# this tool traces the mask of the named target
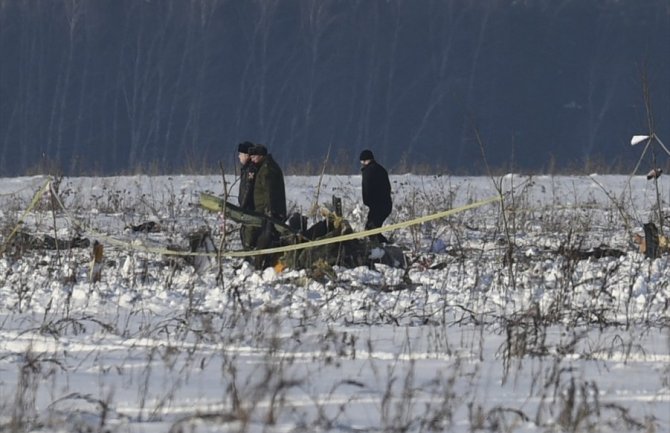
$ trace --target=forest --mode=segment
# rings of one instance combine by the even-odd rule
[[[487,167],[534,172],[596,166],[623,171],[633,166],[640,152],[629,145],[631,134],[653,132],[669,137],[670,93],[668,46],[670,39],[670,2],[666,0],[25,0],[0,0],[0,174],[7,177],[47,171],[67,175],[105,175],[142,172],[171,173],[218,170],[219,162],[231,168],[238,141],[264,142],[282,165],[318,168],[327,159],[333,172],[354,172],[359,151],[368,147],[392,172],[481,173]]]

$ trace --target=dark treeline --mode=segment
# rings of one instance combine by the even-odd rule
[[[482,142],[490,165],[535,170],[599,162],[610,165],[633,165],[640,151],[627,145],[631,134],[648,131],[641,76],[647,73],[658,134],[670,136],[670,1],[664,0],[81,0],[0,0],[0,171],[5,176],[25,174],[48,163],[66,174],[111,174],[151,168],[163,173],[233,162],[236,142],[247,140],[266,143],[282,164],[321,163],[330,148],[331,160],[353,171],[359,150],[369,146],[383,163],[397,172],[414,167],[431,167],[440,172],[482,172]]]

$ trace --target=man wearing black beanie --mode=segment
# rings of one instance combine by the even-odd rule
[[[239,184],[238,195],[238,204],[243,209],[250,210],[254,210],[254,203],[253,199],[256,168],[252,161],[249,153],[253,143],[246,141],[238,144],[238,156],[241,164]],[[252,233],[252,228],[244,225],[240,229],[240,236],[242,244],[245,249],[250,249],[252,246],[251,241]]]
[[[390,215],[392,208],[391,188],[388,173],[384,167],[375,161],[372,151],[366,149],[361,152],[360,159],[362,166],[362,190],[363,202],[369,209],[365,229],[367,230],[381,227],[386,218]],[[387,239],[381,233],[374,237],[380,242],[387,243]]]
[[[282,170],[268,151],[267,147],[261,144],[256,144],[249,151],[252,161],[256,168],[255,181],[253,194],[254,208],[256,212],[265,215],[281,222],[285,221],[287,212],[284,179]],[[264,249],[279,245],[279,234],[271,222],[266,220],[262,228],[256,228],[252,237],[252,246],[257,249]],[[277,255],[264,255],[255,257],[254,265],[257,269],[275,265]]]

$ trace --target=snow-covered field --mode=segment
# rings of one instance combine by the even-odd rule
[[[383,266],[313,270],[255,270],[240,258],[203,256],[198,259],[161,254],[168,246],[187,248],[189,233],[208,229],[215,244],[224,250],[240,250],[235,224],[197,207],[200,192],[224,192],[221,176],[64,178],[57,187],[64,209],[46,195],[32,207],[31,200],[48,179],[41,177],[0,179],[2,254],[0,266],[0,431],[27,432],[498,432],[670,432],[670,270],[667,256],[646,260],[631,240],[645,222],[658,219],[657,202],[670,203],[670,178],[660,177],[658,186],[641,176],[527,177],[392,176],[395,206],[388,225],[504,194],[504,200],[389,234],[411,261],[407,270]],[[360,202],[360,176],[295,177],[286,177],[288,206],[309,215],[315,204],[330,203],[333,195],[343,198],[344,212],[356,231],[362,229],[366,211]],[[70,240],[77,235],[105,246],[101,281],[89,281],[90,247],[44,249],[29,240]],[[131,228],[152,220],[161,230],[145,233]],[[27,208],[23,225],[10,244],[6,240]],[[225,183],[235,193],[234,176]]]

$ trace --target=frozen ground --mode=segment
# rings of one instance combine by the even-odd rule
[[[46,196],[31,207],[31,200],[47,179],[41,177],[0,179],[1,231],[5,251],[0,260],[0,430],[22,432],[462,432],[485,431],[522,432],[670,432],[670,272],[667,255],[652,261],[639,254],[632,239],[646,221],[658,220],[658,199],[666,216],[670,181],[663,176],[658,186],[641,176],[531,177],[469,177],[392,176],[395,206],[389,225],[502,194],[504,201],[391,233],[396,245],[403,247],[411,264],[406,270],[382,266],[327,270],[255,270],[240,259],[202,257],[195,260],[161,254],[168,246],[187,247],[189,233],[205,229],[223,250],[239,250],[236,225],[197,207],[199,192],[223,193],[221,177],[159,177],[63,178],[58,187],[64,210]],[[310,215],[314,203],[330,203],[333,194],[343,198],[345,216],[361,231],[366,210],[360,204],[360,176],[287,177],[287,197],[291,208]],[[100,283],[89,281],[90,247],[51,249],[32,248],[24,236],[5,242],[27,208],[21,232],[68,241],[77,235],[104,244],[105,259]],[[150,233],[134,232],[130,226],[155,221],[161,230]],[[229,177],[225,185],[235,192],[234,177]]]

